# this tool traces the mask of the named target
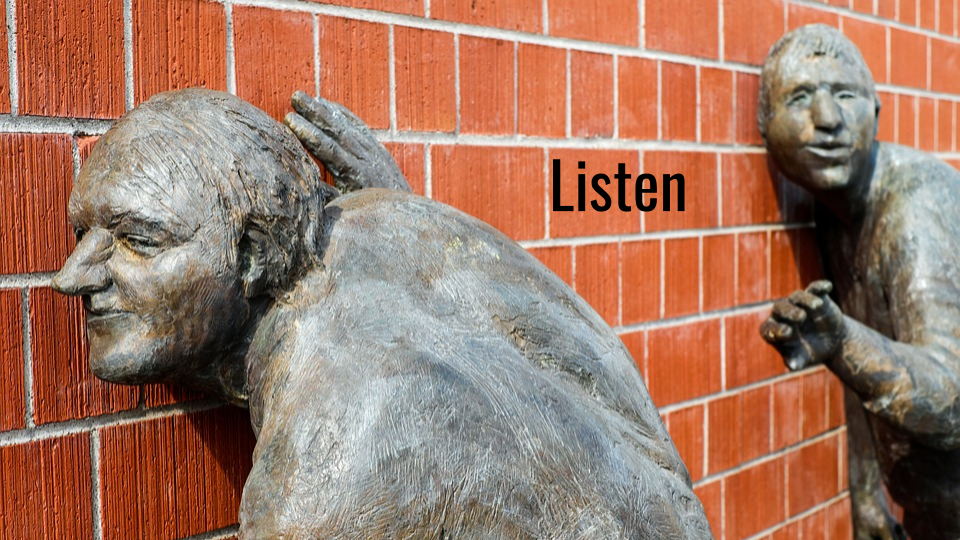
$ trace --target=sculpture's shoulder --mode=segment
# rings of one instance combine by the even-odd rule
[[[929,205],[928,209],[941,208],[955,201],[960,193],[960,172],[931,154],[911,148],[893,144],[881,143],[880,154],[878,161],[880,184],[878,188],[877,198],[881,203],[902,206]]]

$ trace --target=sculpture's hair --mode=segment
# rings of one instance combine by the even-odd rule
[[[158,94],[124,115],[95,146],[81,173],[81,178],[93,182],[112,171],[147,180],[160,191],[176,179],[194,184],[189,186],[213,191],[240,233],[252,227],[268,237],[276,246],[279,255],[273,263],[267,288],[275,294],[283,290],[293,277],[320,261],[323,239],[322,222],[324,205],[336,192],[321,180],[321,171],[291,131],[252,105],[230,94],[202,89],[188,89]]]
[[[761,134],[766,135],[766,124],[771,114],[770,94],[780,67],[784,60],[790,58],[806,58],[818,56],[828,56],[839,60],[846,66],[857,71],[866,83],[876,103],[876,112],[879,113],[880,103],[876,93],[874,79],[859,50],[843,33],[833,27],[821,24],[813,24],[801,27],[785,34],[771,47],[765,60],[761,74],[757,120]]]

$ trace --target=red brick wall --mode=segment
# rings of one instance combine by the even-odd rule
[[[417,191],[475,214],[521,242],[595,306],[632,351],[696,484],[718,539],[849,538],[841,387],[822,369],[790,375],[756,332],[771,302],[818,275],[808,196],[769,176],[755,121],[759,63],[774,40],[789,28],[817,20],[840,27],[861,47],[882,91],[881,139],[934,151],[958,164],[956,133],[960,102],[958,0],[470,0],[84,0],[0,0],[6,23],[0,29],[0,116],[0,539],[217,539],[230,537],[253,441],[245,414],[183,391],[162,387],[123,388],[99,382],[89,373],[78,303],[51,293],[50,279],[73,245],[63,208],[80,161],[111,120],[157,91],[196,84],[235,92],[280,118],[294,88],[343,101],[371,125],[395,155]],[[574,205],[576,161],[587,161],[587,173],[613,173],[622,161],[630,173],[682,173],[686,178],[686,212],[554,212],[550,165],[556,157],[564,164],[561,202]]]

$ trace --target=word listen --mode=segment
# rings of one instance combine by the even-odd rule
[[[656,195],[658,189],[656,176],[650,174],[640,174],[635,179],[635,203],[638,209],[643,212],[653,211],[657,205],[657,198],[647,196],[644,204],[644,194]],[[684,178],[682,174],[663,174],[663,211],[671,211],[671,182],[676,182],[677,200],[677,211],[684,211]],[[592,177],[592,188],[604,202],[598,203],[600,199],[595,198],[590,202],[594,210],[604,212],[611,208],[611,198],[604,187],[612,183],[608,175],[600,173]],[[632,211],[625,194],[625,182],[631,178],[630,174],[625,172],[625,163],[618,163],[618,172],[613,176],[617,180],[618,208],[624,212]],[[560,159],[553,159],[553,211],[574,211],[574,205],[562,205],[560,201]],[[578,198],[577,211],[585,211],[586,185],[585,173],[578,174]],[[585,170],[585,161],[578,161],[578,170]]]

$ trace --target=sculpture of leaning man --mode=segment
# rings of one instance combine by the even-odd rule
[[[955,540],[960,538],[960,173],[927,154],[907,148],[875,141],[879,103],[871,75],[856,47],[838,31],[825,25],[803,27],[783,36],[771,49],[762,72],[759,122],[770,156],[786,178],[810,191],[816,202],[816,231],[828,281],[819,281],[775,304],[772,315],[761,328],[761,335],[778,349],[791,370],[822,362],[846,384],[851,496],[855,534],[858,540],[902,538],[904,533],[887,508],[880,479],[903,510],[905,531],[915,540]]]
[[[257,443],[240,510],[240,539],[691,539],[712,538],[699,500],[628,352],[604,321],[564,283],[519,246],[489,226],[450,207],[401,191],[407,186],[390,158],[357,119],[338,106],[300,96],[294,101],[304,116],[287,119],[345,184],[384,185],[401,189],[363,189],[341,196],[321,181],[321,173],[292,132],[237,97],[201,89],[157,95],[122,117],[100,140],[82,169],[69,202],[69,215],[78,237],[77,247],[53,282],[58,291],[84,297],[92,368],[101,379],[128,384],[163,381],[189,386],[249,407]]]

